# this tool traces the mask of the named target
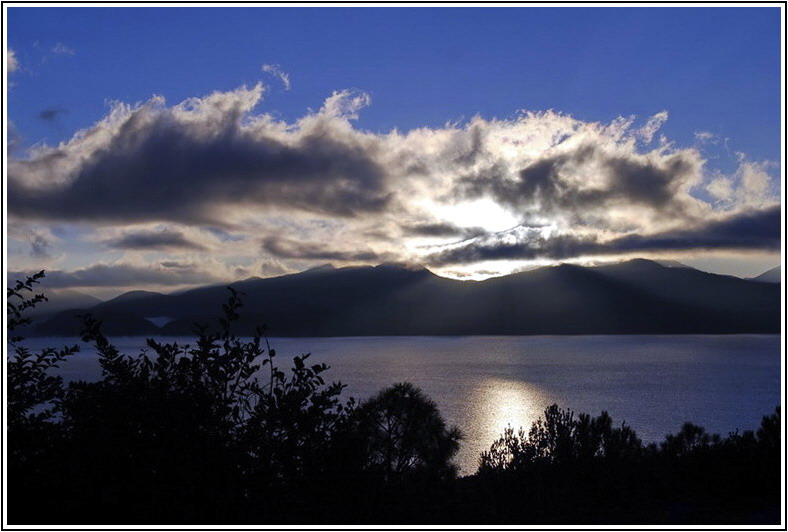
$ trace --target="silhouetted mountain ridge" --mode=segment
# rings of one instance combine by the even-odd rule
[[[425,269],[386,264],[374,267],[320,268],[274,278],[243,280],[230,285],[244,296],[237,333],[252,334],[256,325],[266,324],[268,335],[277,336],[455,335],[730,333],[777,333],[780,329],[780,286],[707,273],[690,268],[668,267],[649,260],[638,259],[622,263],[592,267],[563,264],[480,281],[460,281],[440,277]],[[150,293],[117,298],[87,309],[99,319],[106,315],[134,316],[135,331],[148,327],[138,320],[154,316],[167,316],[174,320],[160,328],[149,323],[157,335],[190,335],[198,324],[214,324],[228,293],[224,286],[209,286],[169,295]],[[70,320],[75,335],[80,324],[65,312],[38,326],[37,335],[62,334],[70,328],[63,323]]]

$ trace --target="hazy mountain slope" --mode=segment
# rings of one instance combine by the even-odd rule
[[[30,311],[30,315],[40,319],[51,316],[60,312],[71,309],[83,308],[90,308],[101,303],[102,301],[90,295],[75,290],[63,289],[53,289],[44,291],[48,301],[38,305]]]
[[[606,276],[619,281],[631,288],[671,302],[695,311],[682,319],[699,319],[715,323],[719,323],[721,327],[741,327],[748,330],[757,329],[759,323],[768,323],[779,331],[779,292],[768,286],[754,284],[736,277],[708,273],[693,269],[665,268],[651,261],[637,259],[623,263],[599,267],[595,270]]]
[[[102,301],[90,295],[75,290],[65,289],[48,289],[43,291],[47,297],[47,301],[40,303],[35,307],[26,311],[26,316],[32,319],[32,323],[28,325],[24,325],[19,327],[15,330],[15,334],[26,336],[32,335],[37,327],[54,316],[62,312],[73,309],[85,309],[93,307]]]
[[[266,324],[268,334],[275,336],[433,335],[502,334],[595,334],[779,332],[779,287],[769,283],[755,283],[732,277],[710,274],[689,268],[666,267],[651,261],[636,260],[625,263],[588,268],[570,265],[547,267],[479,282],[469,282],[441,278],[424,269],[410,269],[389,265],[338,269],[323,268],[275,278],[245,280],[231,285],[243,295],[244,305],[235,331],[251,335],[256,325]],[[223,286],[208,286],[173,295],[130,293],[90,309],[97,313],[127,313],[136,317],[135,331],[147,328],[140,319],[153,316],[168,316],[174,319],[160,330],[160,334],[189,335],[195,330],[195,323],[214,324],[229,291]]]
[[[774,283],[781,283],[780,275],[781,276],[781,266],[777,266],[759,275],[750,279],[750,280],[759,282]]]
[[[92,308],[93,311],[112,312],[121,311],[132,312],[141,316],[148,316],[167,315],[167,311],[174,310],[167,306],[171,296],[155,292],[136,290],[135,291],[127,292],[100,304]]]

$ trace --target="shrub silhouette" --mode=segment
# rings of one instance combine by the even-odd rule
[[[456,469],[450,460],[458,450],[462,434],[457,427],[448,428],[437,407],[421,390],[410,383],[398,383],[383,390],[361,405],[357,413],[357,423],[366,448],[367,468],[373,471],[381,472],[387,480],[420,473],[427,473],[441,477],[450,477],[456,475]]]
[[[331,452],[335,434],[347,429],[354,402],[339,403],[342,383],[325,384],[323,373],[329,369],[325,364],[305,365],[309,355],[296,356],[289,375],[274,366],[275,353],[259,331],[248,341],[231,333],[242,304],[239,294],[230,288],[218,334],[208,334],[206,326],[198,326],[195,346],[147,341],[148,351],[135,356],[121,354],[101,332],[101,323],[85,315],[83,341],[94,344],[102,373],[98,382],[76,381],[64,386],[61,378],[48,373],[77,347],[33,355],[21,346],[9,364],[9,432],[11,449],[14,513],[39,522],[56,519],[74,522],[183,522],[186,517],[202,523],[238,520],[253,500],[259,503],[276,487],[291,486],[298,480],[317,474]],[[22,311],[45,299],[41,294],[26,300],[24,296],[42,276],[42,272],[8,291],[10,326],[26,323]],[[43,490],[58,493],[42,512],[34,494]],[[274,512],[271,503],[258,510]]]
[[[9,427],[20,429],[25,426],[31,427],[52,421],[58,401],[62,396],[63,386],[62,378],[50,373],[65,359],[79,350],[78,346],[65,347],[61,349],[47,348],[38,353],[34,353],[20,344],[23,338],[14,334],[17,329],[30,323],[30,318],[23,316],[24,312],[47,300],[43,294],[32,294],[35,285],[44,277],[44,272],[40,271],[23,281],[16,281],[15,286],[7,288],[7,328],[9,339],[14,355],[8,362],[8,407]]]
[[[8,483],[15,488],[9,496],[9,503],[36,501],[40,496],[41,488],[50,486],[53,470],[61,461],[61,452],[65,439],[63,428],[59,421],[61,401],[64,394],[62,378],[51,373],[68,357],[78,351],[78,346],[65,347],[61,349],[47,348],[35,353],[21,344],[23,338],[16,333],[18,329],[30,323],[30,319],[24,316],[24,312],[47,300],[43,294],[34,294],[33,290],[45,274],[41,271],[7,289],[7,328],[11,354],[8,358],[6,388],[7,392],[6,429],[8,456]]]
[[[341,400],[342,384],[325,382],[326,364],[309,364],[309,354],[294,357],[289,373],[275,367],[276,354],[260,331],[247,340],[233,334],[242,305],[241,295],[230,289],[216,333],[198,326],[194,346],[147,340],[147,350],[134,357],[120,353],[101,332],[101,323],[86,315],[84,336],[96,349],[102,373],[99,381],[64,383],[53,371],[77,350],[77,346],[33,352],[22,346],[20,337],[10,334],[13,353],[8,362],[8,521],[23,523],[524,523],[778,523],[780,503],[781,417],[779,408],[763,418],[760,429],[718,437],[689,422],[661,443],[645,447],[626,424],[616,427],[606,411],[596,417],[550,406],[529,431],[508,429],[480,458],[479,473],[458,479],[451,461],[461,439],[460,430],[446,425],[434,402],[409,382],[393,385],[361,404]],[[29,322],[23,312],[46,300],[32,291],[44,272],[16,284],[7,291],[9,333]]]
[[[511,427],[506,428],[501,438],[493,443],[489,450],[482,453],[479,464],[480,473],[522,470],[533,464],[568,463],[588,461],[595,458],[617,459],[638,456],[642,451],[642,444],[632,429],[624,424],[619,428],[613,428],[610,416],[605,411],[595,418],[583,413],[576,418],[572,410],[564,410],[553,404],[544,411],[544,417],[533,423],[527,436],[522,428],[516,433]]]
[[[773,523],[779,521],[780,410],[764,418],[759,430],[731,433],[726,439],[686,422],[677,434],[668,434],[662,442],[644,447],[632,429],[623,424],[617,429],[606,412],[595,418],[585,414],[576,415],[553,404],[527,433],[522,429],[516,432],[510,426],[480,457],[478,474],[471,480],[470,494],[499,493],[499,497],[480,501],[487,522],[574,523]]]

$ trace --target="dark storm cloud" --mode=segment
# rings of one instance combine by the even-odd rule
[[[175,269],[189,269],[193,268],[193,264],[176,261],[162,261],[158,264],[164,268]]]
[[[302,259],[328,261],[353,262],[384,262],[393,260],[394,256],[390,254],[380,254],[370,250],[362,251],[340,251],[323,244],[318,244],[274,237],[268,237],[261,242],[263,250],[279,258],[292,259]]]
[[[205,284],[215,282],[220,279],[211,274],[200,270],[194,267],[166,268],[155,266],[139,266],[124,264],[110,265],[99,264],[69,272],[58,270],[47,270],[43,284],[44,288],[108,287],[110,286],[159,285],[173,286],[191,284]],[[24,278],[31,272],[9,272],[8,279]]]
[[[38,113],[37,118],[43,121],[48,122],[53,122],[61,115],[66,113],[66,110],[61,108],[49,108],[45,109]]]
[[[631,154],[625,156],[608,153],[593,144],[585,143],[569,151],[540,158],[516,172],[513,179],[508,167],[500,163],[493,163],[482,169],[463,176],[459,181],[457,190],[460,196],[474,198],[490,195],[502,204],[518,209],[536,207],[543,213],[557,213],[582,215],[586,211],[624,204],[645,206],[658,211],[681,209],[679,190],[694,175],[699,166],[696,152],[683,151],[657,158],[648,158]],[[593,187],[584,185],[589,177],[600,177],[602,182]]]
[[[646,251],[650,250],[665,251],[693,249],[714,250],[718,249],[775,251],[780,249],[781,228],[780,213],[780,206],[774,206],[766,209],[746,211],[722,220],[712,221],[694,230],[683,230],[661,233],[652,236],[644,235],[629,235],[615,240],[614,244],[622,251]]]
[[[406,235],[415,236],[442,237],[460,237],[465,239],[487,234],[483,228],[476,227],[468,228],[460,227],[450,223],[440,222],[435,223],[420,223],[402,226],[402,230]]]
[[[109,247],[119,249],[148,250],[205,250],[206,248],[200,244],[190,240],[182,233],[178,231],[168,230],[163,231],[147,231],[129,232],[118,238],[103,242]]]
[[[433,265],[462,264],[481,261],[531,259],[542,258],[559,260],[586,255],[612,255],[639,252],[656,252],[698,250],[774,251],[780,249],[780,206],[774,206],[766,209],[746,211],[723,219],[708,222],[695,228],[662,232],[650,235],[633,234],[605,241],[592,237],[585,237],[569,234],[544,237],[532,232],[524,240],[514,243],[481,239],[473,240],[467,244],[437,253],[428,258],[426,262]]]
[[[49,250],[51,243],[48,239],[41,235],[35,234],[33,239],[30,243],[31,245],[30,256],[36,258],[42,259],[50,257]]]
[[[369,147],[334,124],[342,119],[334,116],[315,117],[298,131],[283,132],[282,128],[263,121],[245,122],[246,114],[259,98],[263,89],[256,89],[219,94],[170,109],[150,103],[104,122],[69,145],[41,151],[29,160],[13,160],[9,166],[8,203],[12,214],[32,218],[78,221],[100,220],[119,222],[155,220],[208,221],[219,223],[213,208],[224,205],[282,206],[344,217],[383,209],[389,201],[384,169],[377,164]],[[39,185],[61,181],[60,185]]]

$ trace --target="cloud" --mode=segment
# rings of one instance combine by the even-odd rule
[[[146,231],[128,232],[118,238],[108,240],[103,243],[110,248],[136,250],[185,250],[206,251],[206,247],[198,243],[188,239],[183,233],[173,230],[164,230],[162,231]]]
[[[640,128],[630,116],[604,123],[583,121],[559,112],[524,112],[505,120],[475,117],[467,122],[408,131],[370,132],[356,127],[354,121],[372,101],[360,91],[336,91],[320,107],[289,123],[261,110],[265,87],[261,83],[169,105],[159,96],[137,105],[114,103],[105,118],[57,146],[43,146],[9,156],[7,174],[9,220],[85,228],[80,245],[95,247],[94,258],[110,247],[124,250],[124,260],[142,261],[141,253],[152,250],[169,255],[156,271],[176,271],[184,253],[202,262],[198,271],[219,265],[222,277],[289,272],[322,262],[421,262],[440,265],[506,259],[527,261],[536,258],[564,259],[584,255],[696,249],[774,249],[773,237],[757,238],[755,224],[748,239],[736,235],[736,228],[749,217],[772,215],[780,201],[771,163],[741,157],[734,172],[711,171],[700,145],[680,148],[664,139],[651,144],[668,113],[657,113]]]
[[[7,138],[6,142],[7,154],[10,157],[16,155],[19,151],[23,141],[22,135],[19,132],[13,121],[7,121]]]
[[[51,241],[42,235],[38,234],[35,234],[32,241],[30,242],[31,246],[30,256],[37,259],[46,259],[50,258],[49,249],[51,245]]]
[[[14,50],[10,49],[6,49],[6,68],[9,75],[19,70],[20,66]]]
[[[51,50],[51,52],[57,55],[65,55],[74,56],[76,51],[72,48],[60,42],[58,42]]]
[[[464,239],[482,235],[486,233],[485,229],[478,227],[474,227],[468,228],[464,227],[460,227],[454,224],[445,222],[435,222],[431,223],[418,223],[402,226],[402,230],[406,235],[432,237],[460,237]]]
[[[290,259],[303,259],[323,261],[356,262],[375,263],[386,262],[394,260],[395,256],[385,253],[378,253],[371,250],[355,251],[344,251],[322,244],[302,242],[274,237],[266,237],[262,243],[262,249],[276,257]]]
[[[620,208],[641,209],[641,215],[653,218],[663,217],[667,214],[692,215],[698,205],[686,192],[697,180],[703,163],[699,153],[693,150],[683,150],[667,153],[657,151],[641,154],[621,150],[618,146],[607,146],[603,143],[586,141],[528,161],[522,168],[504,167],[498,162],[462,177],[459,182],[460,197],[473,198],[489,196],[525,217],[542,218],[563,218],[566,224],[591,223],[607,227],[615,224],[610,215]]]
[[[733,180],[725,176],[720,176],[711,180],[705,187],[709,194],[718,200],[729,201],[733,199],[735,192],[733,185]]]
[[[741,208],[767,207],[772,203],[777,191],[767,169],[772,165],[767,162],[755,162],[741,159],[739,166],[733,176],[716,175],[706,184],[705,190],[722,205],[737,206]]]
[[[696,131],[694,135],[696,140],[700,143],[716,144],[719,143],[720,139],[716,134],[706,131]]]
[[[545,235],[541,229],[522,227],[505,235],[474,240],[436,253],[427,259],[427,263],[438,266],[500,260],[565,259],[583,256],[610,255],[650,252],[672,252],[692,250],[761,250],[776,251],[780,249],[780,206],[774,206],[768,209],[748,211],[710,221],[693,228],[679,229],[651,234],[632,234],[605,240],[592,235],[560,234]]]
[[[702,216],[688,190],[700,180],[703,157],[694,149],[675,150],[665,146],[639,153],[634,140],[643,136],[643,130],[630,130],[631,120],[619,120],[607,125],[587,123],[554,112],[528,113],[509,121],[474,119],[467,125],[376,134],[353,129],[352,122],[371,99],[359,91],[335,91],[319,110],[291,124],[276,121],[269,115],[251,113],[263,97],[263,86],[258,86],[191,99],[169,108],[158,96],[136,107],[117,103],[105,119],[59,146],[38,148],[27,159],[13,158],[8,165],[10,213],[27,218],[120,223],[158,221],[224,226],[232,215],[244,211],[270,212],[277,208],[348,218],[375,215],[395,209],[409,210],[414,197],[445,204],[490,197],[520,217],[563,217],[565,223],[618,224],[625,210],[642,209],[630,219],[655,219],[679,212]],[[653,132],[667,116],[659,112],[644,128]]]
[[[67,112],[65,109],[59,108],[49,108],[45,109],[38,113],[37,117],[41,120],[47,122],[53,122],[61,115]]]
[[[260,262],[259,273],[264,277],[272,277],[279,276],[290,273],[295,273],[292,269],[288,268],[279,261],[275,259],[267,259]]]
[[[645,125],[640,129],[639,134],[643,138],[644,142],[648,143],[652,142],[653,137],[656,133],[668,119],[669,115],[668,111],[661,111],[650,118]]]
[[[375,161],[375,141],[355,133],[346,120],[359,105],[357,94],[334,93],[326,102],[326,109],[304,118],[292,129],[266,115],[250,117],[249,112],[262,99],[263,87],[259,85],[189,100],[170,108],[158,97],[138,106],[115,105],[107,118],[58,147],[37,149],[29,159],[13,159],[9,164],[9,203],[14,215],[31,218],[82,221],[99,220],[119,222],[163,220],[224,225],[226,208],[275,206],[348,217],[385,208],[391,196],[385,184],[386,170]]]
[[[44,288],[69,288],[124,287],[140,285],[177,286],[214,283],[225,279],[190,264],[182,264],[164,261],[158,264],[144,266],[128,264],[97,264],[70,272],[61,270],[47,270],[44,282]],[[12,279],[17,278],[23,278],[30,272],[9,272],[8,277]]]
[[[262,71],[267,73],[279,79],[282,83],[284,87],[285,91],[289,91],[291,87],[290,75],[283,71],[279,65],[275,64],[264,64],[261,68]]]

